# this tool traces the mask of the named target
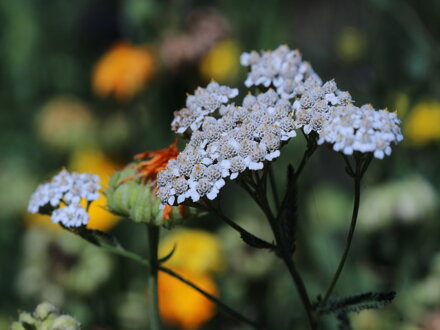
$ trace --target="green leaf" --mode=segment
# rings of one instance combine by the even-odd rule
[[[341,330],[352,330],[350,320],[346,312],[342,312],[337,315],[338,323],[338,329]]]
[[[174,244],[173,248],[172,249],[166,256],[159,259],[158,258],[158,263],[160,264],[164,263],[172,257],[176,249],[177,245],[178,244]]]
[[[250,246],[255,248],[264,249],[268,249],[273,250],[275,249],[275,245],[265,241],[248,232],[244,230],[240,230],[240,236],[243,241]]]
[[[368,292],[366,293],[345,297],[332,299],[319,309],[319,314],[328,314],[332,313],[340,315],[342,313],[355,312],[359,312],[363,310],[370,309],[378,309],[383,307],[390,303],[394,299],[396,294],[395,292],[379,293]]]

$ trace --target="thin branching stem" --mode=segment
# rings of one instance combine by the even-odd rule
[[[323,299],[319,305],[323,307],[330,297],[341,274],[347,258],[350,249],[354,234],[357,222],[358,215],[360,202],[360,192],[361,180],[363,175],[367,169],[372,159],[371,157],[366,159],[356,158],[356,168],[354,172],[350,165],[350,170],[353,174],[354,184],[354,199],[351,222],[344,249],[342,256],[336,271],[326,292]],[[345,156],[344,158],[349,166],[348,160]]]
[[[317,326],[315,318],[313,314],[313,310],[312,305],[303,280],[294,263],[291,255],[290,250],[284,237],[281,232],[280,228],[279,223],[271,211],[266,196],[262,194],[260,197],[262,200],[261,202],[264,207],[262,209],[266,216],[271,228],[277,244],[278,252],[278,256],[282,259],[289,271],[296,287],[296,288],[306,312],[310,328],[313,329],[317,329]]]
[[[275,177],[273,172],[273,167],[269,165],[269,178],[272,191],[273,198],[276,208],[277,212],[281,211],[280,210],[281,203],[280,200],[278,193]]]
[[[295,172],[297,178],[299,177],[305,167],[307,163],[314,153],[317,148],[316,142],[315,141],[313,137],[308,138],[306,135],[307,143],[307,147],[305,151],[298,167]]]

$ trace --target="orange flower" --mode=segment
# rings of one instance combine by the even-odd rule
[[[150,50],[144,47],[136,46],[124,42],[120,42],[113,46],[96,64],[93,71],[92,83],[94,92],[103,97],[113,94],[116,99],[120,101],[126,101],[133,97],[145,84],[152,76],[154,72],[154,58]]]
[[[159,309],[162,319],[166,322],[185,330],[196,329],[215,315],[216,305],[192,288],[166,273],[160,272],[158,276]],[[183,272],[180,270],[175,270],[178,274],[196,284],[204,290],[213,295],[218,296],[218,290],[216,285],[210,276],[204,275],[197,275],[187,272]]]
[[[157,177],[158,172],[166,168],[168,161],[177,157],[179,153],[177,146],[177,138],[168,148],[152,151],[146,151],[135,156],[134,159],[137,160],[142,160],[144,161],[139,162],[136,166],[137,174],[132,178],[128,178],[128,180],[136,178],[142,178],[144,183],[150,182],[155,182]],[[149,158],[149,160],[143,160]]]

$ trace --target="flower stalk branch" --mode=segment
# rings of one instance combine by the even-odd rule
[[[369,165],[373,157],[361,158],[363,157],[356,157],[356,167],[354,171],[346,156],[344,158],[347,165],[348,173],[353,177],[354,183],[354,199],[352,215],[349,231],[347,237],[346,242],[342,256],[336,271],[326,292],[323,299],[319,305],[320,307],[324,306],[330,297],[342,272],[344,266],[352,243],[357,222],[358,215],[360,203],[360,190],[361,180]]]

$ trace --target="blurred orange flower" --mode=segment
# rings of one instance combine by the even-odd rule
[[[179,153],[177,146],[177,138],[168,148],[151,151],[146,151],[135,156],[134,159],[137,160],[142,160],[136,166],[137,173],[134,178],[128,178],[131,179],[138,178],[142,178],[144,183],[151,182],[155,182],[158,172],[166,168],[168,161],[177,157]],[[152,158],[148,160],[143,159]]]
[[[198,329],[204,323],[214,316],[216,308],[215,304],[193,289],[175,278],[165,273],[160,272],[158,278],[159,309],[162,319],[168,323],[185,330]],[[213,295],[218,296],[218,290],[214,281],[207,275],[196,275],[189,272],[184,272],[180,270],[175,270],[178,274],[196,284],[204,290]]]
[[[153,76],[155,59],[150,49],[145,47],[131,45],[125,42],[120,42],[113,46],[96,64],[93,71],[92,82],[92,86],[95,93],[100,96],[105,97],[112,94],[118,101],[126,101],[132,98],[145,84]]]

